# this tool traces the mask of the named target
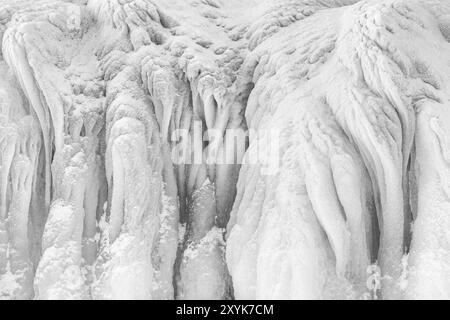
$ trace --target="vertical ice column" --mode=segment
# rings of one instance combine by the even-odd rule
[[[87,266],[91,266],[95,261],[97,253],[97,241],[95,237],[97,233],[97,216],[99,205],[101,177],[100,166],[100,157],[97,152],[98,150],[98,132],[92,132],[91,127],[85,131],[87,131],[86,137],[80,138],[86,151],[86,164],[87,168],[86,179],[86,187],[83,204],[85,212],[83,228],[83,255],[84,261]]]
[[[9,257],[10,259],[10,249],[8,223],[9,193],[9,188],[11,167],[14,157],[16,144],[19,137],[16,126],[9,122],[8,118],[0,114],[0,287],[0,296],[5,296],[8,298],[12,298],[19,287],[16,282],[16,277],[11,273]]]
[[[178,244],[178,224],[180,220],[180,207],[184,207],[180,202],[185,202],[184,187],[184,182],[176,183],[185,180],[181,171],[184,164],[176,168],[172,160],[172,140],[186,124],[186,121],[182,121],[182,117],[189,117],[189,111],[187,107],[189,103],[189,93],[187,84],[175,74],[173,69],[162,61],[150,59],[144,59],[141,74],[144,85],[151,99],[150,106],[154,109],[156,121],[158,125],[161,146],[162,176],[164,183],[164,189],[161,195],[162,205],[160,215],[160,228],[156,246],[153,252],[155,272],[153,299],[173,299],[174,295],[173,276]],[[163,65],[157,65],[157,61]]]
[[[146,147],[148,143],[144,123],[134,118],[124,117],[114,122],[108,142],[107,156],[110,160],[109,176],[110,204],[109,224],[106,230],[106,237],[100,250],[101,257],[96,263],[96,273],[97,277],[93,287],[93,297],[103,299],[152,299],[152,294],[154,282],[154,269],[152,259],[152,253],[158,234],[161,205],[162,182],[161,177],[161,165],[156,148],[152,150]]]
[[[405,298],[414,299],[450,299],[450,239],[448,235],[450,228],[450,134],[449,126],[450,120],[449,105],[425,100],[417,104],[417,128],[415,142],[416,154],[414,168],[418,189],[418,201],[417,216],[413,228],[413,238],[409,255],[409,266]]]
[[[43,237],[42,246],[43,254],[36,271],[35,284],[35,298],[40,299],[85,299],[89,297],[82,268],[82,243],[83,223],[85,214],[84,207],[84,202],[86,187],[86,177],[87,169],[85,152],[79,142],[64,146],[60,153],[55,154],[55,159],[53,165],[53,173],[55,184],[54,201],[51,206]]]
[[[16,149],[16,153],[13,160],[11,168],[11,200],[9,208],[8,228],[10,241],[9,250],[10,268],[12,273],[16,275],[20,290],[15,293],[15,298],[24,299],[30,298],[32,294],[33,272],[33,266],[29,254],[29,220],[28,222],[31,198],[31,194],[33,190],[36,169],[41,145],[41,135],[38,127],[30,115],[24,118],[20,121],[21,133]]]
[[[7,193],[11,166],[15,151],[15,145],[18,138],[17,131],[15,127],[11,125],[6,117],[0,115],[0,271],[2,274],[6,271],[7,261],[8,241],[9,243],[7,228],[7,221],[8,197]]]
[[[207,178],[202,186],[194,191],[190,199],[189,218],[186,240],[180,268],[180,279],[178,285],[178,299],[224,299],[230,297],[229,288],[229,279],[224,257],[225,246],[223,240],[223,230],[219,229],[215,227],[216,212],[215,190],[214,185]]]
[[[224,299],[231,298],[230,287],[230,279],[226,266],[224,248],[224,231],[235,195],[235,184],[240,160],[243,155],[243,150],[238,151],[237,144],[243,140],[245,150],[245,137],[227,135],[226,130],[229,125],[239,130],[242,122],[232,119],[232,112],[239,112],[240,105],[234,102],[235,97],[225,94],[224,88],[217,87],[213,78],[206,76],[191,83],[193,99],[193,120],[191,128],[192,165],[188,167],[187,187],[188,211],[187,233],[184,240],[183,252],[181,257],[178,286],[178,299]]]
[[[51,120],[50,112],[43,94],[34,76],[34,72],[27,57],[26,42],[23,36],[22,29],[20,33],[15,27],[7,30],[4,36],[2,49],[6,61],[15,74],[19,83],[33,110],[33,113],[36,117],[40,125],[42,132],[43,144],[45,152],[45,201],[47,206],[50,203],[51,197],[50,193],[51,189],[51,166],[52,144],[53,140],[52,133],[53,123]]]
[[[155,277],[152,295],[152,299],[173,299],[175,290],[173,282],[174,276],[174,266],[176,258],[178,245],[178,241],[179,207],[179,200],[174,169],[170,156],[169,145],[163,142],[162,149],[162,157],[163,169],[162,174],[163,180],[161,196],[160,219],[160,225],[157,242],[152,253],[153,259],[153,265],[155,269]]]

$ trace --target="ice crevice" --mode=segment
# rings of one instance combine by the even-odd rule
[[[84,0],[0,1],[1,69],[0,91],[0,299],[385,299],[450,298],[449,189],[450,157],[448,104],[450,92],[450,5],[444,0],[244,0],[211,1],[189,0]]]

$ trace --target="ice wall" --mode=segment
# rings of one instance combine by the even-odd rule
[[[448,100],[450,33],[450,5],[444,0],[264,0],[93,0],[85,1],[0,1],[0,33],[2,40],[0,95],[0,299],[271,299],[450,298],[448,195]],[[372,271],[379,269],[380,288],[371,283]]]

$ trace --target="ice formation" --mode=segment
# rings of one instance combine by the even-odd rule
[[[0,0],[0,250],[0,299],[450,299],[450,127],[450,2],[441,0]]]

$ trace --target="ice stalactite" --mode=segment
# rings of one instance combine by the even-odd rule
[[[94,284],[93,294],[94,298],[108,298],[112,299],[123,298],[132,299],[169,298],[173,297],[172,277],[173,265],[175,259],[178,219],[173,220],[177,215],[176,205],[166,194],[163,181],[163,156],[157,124],[151,112],[151,103],[143,92],[138,70],[135,66],[125,66],[124,62],[125,56],[119,54],[116,58],[112,52],[104,61],[103,67],[106,73],[111,75],[110,83],[106,90],[107,105],[106,122],[106,173],[108,181],[108,212],[106,218],[108,224],[105,244],[100,249],[100,258],[96,264],[97,279]]]
[[[45,101],[33,75],[33,72],[25,53],[24,42],[19,31],[8,29],[9,33],[4,35],[3,40],[4,42],[2,47],[4,50],[3,55],[8,63],[14,71],[21,85],[22,89],[33,107],[34,113],[39,121],[42,131],[46,159],[45,164],[46,168],[45,172],[46,182],[45,186],[46,190],[45,194],[46,200],[46,204],[48,205],[50,201],[50,176],[51,154],[52,152],[51,147],[52,141],[48,140],[51,138],[51,124],[49,112]]]
[[[68,97],[71,87],[62,70],[70,67],[67,57],[62,57],[75,47],[76,32],[72,34],[72,39],[66,40],[64,49],[57,48],[52,52],[38,50],[46,41],[38,41],[50,34],[58,38],[65,32],[73,32],[72,27],[65,24],[65,19],[72,10],[72,5],[59,6],[58,1],[35,7],[40,13],[50,13],[48,20],[40,18],[25,10],[19,16],[12,18],[14,27],[10,28],[3,38],[3,55],[15,74],[29,103],[29,113],[39,124],[41,132],[32,132],[36,137],[43,137],[44,154],[43,161],[42,172],[33,169],[34,176],[39,177],[44,173],[44,184],[35,182],[34,186],[45,187],[45,202],[48,207],[51,197],[53,201],[43,236],[42,251],[35,279],[35,297],[42,299],[62,298],[66,299],[85,298],[89,295],[85,282],[82,251],[83,232],[90,242],[95,233],[98,194],[96,185],[100,179],[95,176],[97,163],[96,149],[98,142],[96,138],[95,117],[91,117],[84,123],[76,109],[78,101],[72,102]],[[96,254],[88,243],[84,248],[86,261],[92,264]],[[48,81],[40,74],[57,70],[53,78]],[[65,88],[54,94],[57,85]],[[26,37],[32,29],[35,37]],[[65,112],[69,113],[69,120],[65,122]],[[33,203],[33,209],[44,208]],[[66,226],[59,231],[58,224]],[[29,238],[25,232],[21,237]],[[89,201],[93,196],[95,201]]]
[[[143,82],[150,96],[162,139],[163,152],[170,151],[171,156],[179,157],[174,166],[170,163],[175,159],[164,156],[164,179],[171,194],[179,199],[180,222],[187,223],[187,231],[176,266],[176,293],[178,298],[201,298],[218,299],[230,297],[230,284],[224,260],[222,232],[216,232],[216,228],[225,228],[234,197],[234,187],[240,165],[221,165],[221,159],[225,158],[224,150],[228,144],[224,144],[225,129],[232,127],[242,128],[243,121],[239,114],[242,109],[242,103],[226,95],[231,83],[228,77],[217,73],[219,66],[207,56],[192,57],[193,52],[190,41],[173,40],[170,44],[170,52],[163,55],[156,50],[145,58],[142,71]],[[192,273],[199,265],[203,265],[202,269],[209,278],[207,287],[203,287],[204,277],[200,271]],[[227,151],[239,162],[244,150],[239,153],[230,146]],[[219,62],[232,66],[240,62],[231,56]],[[210,142],[205,146],[204,133],[208,129],[217,136],[208,137]],[[219,186],[221,193],[217,198],[216,186]],[[204,192],[204,184],[209,186],[208,192]],[[206,51],[203,47],[196,50]],[[201,246],[211,248],[207,250]]]
[[[1,258],[0,266],[5,274],[0,277],[0,297],[14,299],[29,299],[33,293],[32,286],[34,275],[33,261],[30,254],[31,246],[28,235],[33,233],[29,228],[30,224],[29,219],[31,208],[31,197],[36,187],[39,156],[41,148],[41,135],[38,125],[31,115],[26,115],[26,105],[15,82],[3,64],[1,66],[4,75],[3,84],[7,84],[1,92],[1,127],[2,133],[0,137],[2,148],[0,156],[1,160],[1,216],[0,220],[1,230]]]
[[[29,232],[28,228],[29,222],[28,217],[30,212],[31,196],[34,189],[36,171],[41,145],[41,137],[38,127],[31,116],[23,118],[19,125],[22,127],[24,132],[20,134],[20,138],[12,164],[11,171],[11,201],[9,205],[9,212],[8,221],[10,246],[9,244],[10,266],[12,274],[21,274],[19,282],[20,286],[24,291],[16,296],[21,299],[31,297],[32,293],[32,288],[34,268],[29,254],[30,248],[28,237]]]
[[[187,221],[186,234],[180,266],[180,273],[178,299],[228,299],[232,297],[231,285],[226,266],[224,254],[223,234],[234,198],[237,175],[245,146],[239,151],[234,143],[226,140],[226,129],[243,129],[243,123],[240,119],[239,112],[242,106],[239,101],[235,101],[220,93],[226,91],[219,88],[214,89],[214,80],[210,77],[206,77],[191,81],[191,86],[198,83],[200,90],[193,87],[193,121],[191,126],[192,164],[187,167],[186,187]],[[208,145],[203,148],[204,132],[208,132]],[[230,112],[233,107],[238,109],[237,114]],[[229,148],[227,142],[233,145]]]
[[[229,49],[224,56],[215,61],[215,55],[208,50],[208,41],[201,36],[183,37],[177,20],[168,15],[159,3],[132,1],[122,4],[111,0],[107,4],[91,1],[88,6],[98,20],[107,43],[98,50],[106,79],[110,84],[107,90],[107,110],[106,122],[107,140],[106,169],[109,182],[109,199],[107,213],[109,234],[104,254],[112,261],[113,247],[124,232],[127,221],[123,206],[133,195],[128,191],[129,187],[125,182],[133,173],[127,171],[128,153],[122,155],[112,132],[120,130],[121,136],[116,139],[123,139],[127,136],[142,139],[150,150],[148,155],[142,154],[139,158],[152,158],[146,171],[143,159],[134,171],[148,172],[147,177],[153,175],[164,183],[158,188],[156,184],[147,191],[152,195],[151,210],[159,214],[158,219],[151,222],[152,227],[158,220],[160,225],[157,238],[147,243],[147,252],[154,246],[152,253],[152,266],[154,278],[147,274],[148,286],[154,286],[153,298],[173,298],[175,293],[179,296],[187,290],[176,285],[184,286],[183,277],[185,273],[179,270],[181,261],[174,265],[177,250],[178,222],[186,223],[192,215],[192,199],[200,187],[209,179],[219,187],[223,194],[216,198],[216,192],[208,192],[208,201],[214,208],[210,210],[194,209],[198,216],[213,222],[204,226],[206,230],[193,230],[179,252],[180,261],[186,247],[195,232],[204,237],[216,223],[216,201],[221,213],[217,223],[220,228],[225,227],[234,197],[234,187],[240,165],[226,165],[216,173],[215,165],[205,165],[209,156],[213,162],[220,156],[224,156],[224,149],[229,144],[222,144],[226,127],[240,128],[243,122],[241,114],[242,102],[234,103],[234,96],[224,98],[223,94],[232,83],[230,74],[223,75],[219,72],[221,65],[228,67],[230,73],[235,73],[242,61],[235,50]],[[216,280],[210,285],[219,289],[203,293],[209,298],[223,298],[230,286],[224,261],[222,241],[214,241],[212,245],[218,253],[208,258],[211,262],[210,272],[216,275]],[[190,150],[182,156],[186,160],[195,160],[200,163],[173,163],[172,155],[179,145]],[[207,128],[219,131],[219,138],[204,150],[203,134]],[[147,212],[145,203],[138,206],[154,219],[155,213]],[[99,279],[105,279],[113,271],[100,272]],[[195,297],[199,292],[190,290],[184,297]],[[202,122],[208,126],[195,132],[194,128]],[[188,279],[199,277],[197,282],[201,281],[201,274],[193,274]],[[216,55],[223,54],[224,48],[218,48]],[[142,298],[148,298],[150,293],[143,293]],[[136,130],[126,131],[130,125]],[[232,147],[228,147],[229,152],[235,153]],[[222,270],[213,269],[221,264]],[[137,75],[136,71],[141,71],[141,78]],[[243,149],[236,157],[242,157]],[[172,36],[180,32],[179,38]],[[133,135],[137,129],[141,134]],[[131,116],[134,120],[125,120]],[[141,91],[141,84],[146,91]]]
[[[159,202],[161,191],[161,180],[158,176],[158,171],[152,173],[152,168],[148,163],[152,156],[147,155],[148,146],[145,140],[145,130],[143,125],[136,119],[124,117],[114,123],[108,145],[111,162],[111,168],[113,173],[109,180],[109,187],[112,192],[110,200],[109,233],[109,238],[112,243],[108,249],[111,255],[110,260],[105,262],[104,270],[96,286],[101,286],[101,297],[112,298],[125,298],[146,299],[151,298],[152,291],[153,271],[151,256],[159,224]]]

